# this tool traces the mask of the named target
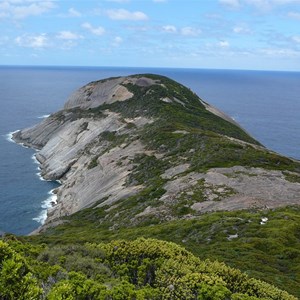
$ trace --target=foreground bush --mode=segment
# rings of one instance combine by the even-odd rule
[[[183,248],[173,243],[151,239],[140,238],[134,241],[114,241],[109,243],[78,245],[57,246],[34,249],[35,246],[25,245],[17,241],[0,242],[0,299],[47,299],[52,300],[101,299],[205,299],[220,300],[224,299],[243,300],[266,299],[283,299],[292,300],[297,299],[288,293],[262,281],[256,280],[237,270],[218,262],[202,261]],[[76,261],[71,258],[76,256]]]

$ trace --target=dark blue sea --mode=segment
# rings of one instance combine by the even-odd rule
[[[82,67],[11,67],[1,66],[0,71],[0,219],[0,231],[9,232],[17,234],[28,234],[39,226],[45,217],[46,208],[51,198],[51,190],[58,185],[54,182],[42,181],[38,174],[39,170],[33,156],[35,151],[17,145],[9,140],[9,133],[32,125],[40,122],[42,118],[60,109],[68,97],[74,90],[91,81],[114,76],[119,76],[140,73],[155,73],[168,76],[191,88],[204,100],[222,110],[232,117],[254,137],[267,147],[286,156],[300,159],[300,72],[278,72],[192,69],[113,68],[107,67],[98,68]]]

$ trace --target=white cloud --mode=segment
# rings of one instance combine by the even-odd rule
[[[259,10],[263,11],[267,11],[271,10],[276,7],[290,4],[295,4],[300,3],[300,0],[244,0],[246,4],[251,5],[252,5],[258,9]]]
[[[219,4],[220,3],[223,5],[227,6],[231,8],[239,8],[240,6],[240,1],[238,0],[219,0]]]
[[[0,12],[0,19],[9,17],[9,14],[5,12]]]
[[[166,26],[162,26],[162,31],[168,33],[177,34],[188,37],[194,37],[198,36],[201,32],[201,30],[199,29],[187,26],[188,27],[177,28],[176,26],[172,25],[164,25]]]
[[[276,6],[286,5],[291,4],[295,4],[300,3],[300,0],[243,0],[248,4],[253,5],[260,9],[264,10],[265,9],[270,9]]]
[[[49,11],[55,7],[55,5],[53,1],[48,1],[24,0],[14,1],[10,0],[10,1],[7,0],[1,3],[0,4],[0,11],[1,11],[0,15],[2,18],[5,17],[10,17],[16,19],[23,19],[30,16],[36,16],[40,15]]]
[[[177,28],[173,25],[166,25],[162,27],[162,30],[165,32],[171,33],[175,33],[177,32]]]
[[[129,0],[105,0],[108,2],[122,3],[127,3],[131,1]]]
[[[181,27],[180,33],[185,36],[193,36],[193,37],[197,36],[202,32],[200,31],[202,30],[191,27],[183,27],[182,29]]]
[[[61,31],[61,33],[60,31],[56,37],[59,39],[66,40],[76,40],[84,38],[82,36],[77,34],[70,31]]]
[[[246,3],[255,7],[260,10],[264,11],[266,10],[270,10],[275,3],[277,1],[267,0],[245,0]]]
[[[300,52],[291,49],[283,48],[277,48],[279,49],[273,48],[263,48],[265,49],[260,49],[259,52],[260,53],[264,55],[269,56],[274,58],[275,57],[300,57]]]
[[[123,9],[114,9],[110,10],[107,10],[106,12],[109,18],[113,20],[130,20],[135,21],[148,20],[148,16],[144,13],[140,11],[131,12],[127,10]]]
[[[239,34],[250,34],[253,32],[247,27],[249,26],[245,25],[241,24],[243,25],[238,25],[236,26],[232,29],[234,33]]]
[[[72,7],[68,9],[67,13],[63,13],[59,14],[60,17],[67,18],[79,18],[83,16],[81,12]]]
[[[86,22],[86,23],[81,24],[82,28],[86,29],[92,33],[99,36],[103,35],[105,33],[105,29],[102,27],[101,26],[97,27],[93,27],[90,23]]]
[[[243,33],[244,29],[244,28],[240,26],[237,26],[233,28],[233,32],[238,33]]]
[[[69,16],[74,17],[81,17],[82,15],[80,12],[73,8],[70,8],[68,11]]]
[[[219,3],[230,8],[235,8],[233,9],[239,8],[244,5],[247,5],[252,6],[261,11],[268,11],[278,6],[286,5],[291,4],[295,4],[300,3],[300,0],[219,0]]]
[[[113,46],[116,47],[120,46],[120,45],[123,41],[124,40],[120,37],[118,36],[114,38],[113,42]]]
[[[292,39],[293,41],[300,44],[300,35],[296,36],[293,36]]]
[[[224,48],[228,48],[230,45],[228,41],[220,41],[218,44],[219,47]]]
[[[38,35],[25,35],[19,36],[16,38],[15,39],[15,43],[19,46],[24,47],[37,49],[41,49],[46,47],[49,46],[48,41],[46,34],[42,34]]]
[[[120,43],[124,40],[120,37],[118,36],[116,37],[115,37],[114,41],[118,43]]]
[[[300,12],[289,12],[287,15],[288,17],[300,20]]]

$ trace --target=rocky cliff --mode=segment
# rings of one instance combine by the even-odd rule
[[[132,76],[107,79],[89,83],[70,96],[62,110],[53,114],[35,126],[15,133],[13,137],[15,141],[37,149],[36,157],[40,163],[42,175],[46,180],[60,180],[61,186],[56,190],[57,202],[48,212],[48,218],[43,228],[59,223],[61,218],[87,208],[100,209],[102,213],[97,222],[109,222],[111,229],[124,225],[128,226],[147,221],[152,222],[159,222],[181,218],[195,218],[204,212],[222,210],[234,210],[252,208],[272,208],[300,203],[300,166],[298,162],[269,151],[252,138],[229,117],[205,102],[187,88],[172,80],[158,75],[145,74]]]

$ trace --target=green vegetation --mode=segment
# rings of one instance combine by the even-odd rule
[[[300,223],[300,207],[292,207],[273,210],[253,211],[220,212],[205,214],[193,219],[182,219],[158,224],[155,218],[146,220],[140,224],[128,227],[124,225],[115,229],[110,228],[114,223],[100,221],[106,215],[105,208],[97,209],[87,209],[79,212],[67,218],[67,223],[48,230],[42,235],[25,238],[36,245],[43,243],[50,245],[63,245],[106,242],[120,239],[133,240],[140,237],[153,238],[174,242],[183,246],[197,256],[204,260],[208,258],[212,261],[216,260],[223,261],[230,266],[242,270],[250,276],[266,281],[299,297],[300,275],[300,237],[299,233]],[[266,217],[270,220],[263,225],[260,224],[262,217]],[[237,234],[236,238],[229,239],[229,236]]]
[[[296,171],[300,170],[299,163],[271,152],[262,147],[239,127],[207,111],[198,96],[185,87],[165,77],[153,75],[145,75],[155,80],[158,84],[142,87],[132,84],[126,84],[127,88],[135,95],[127,101],[118,101],[111,104],[106,104],[88,111],[97,114],[106,109],[119,113],[124,119],[145,116],[155,121],[142,127],[130,126],[131,133],[120,135],[115,132],[106,131],[99,135],[98,142],[108,142],[102,153],[92,154],[88,168],[92,169],[98,165],[97,161],[99,156],[124,142],[128,144],[138,138],[150,152],[146,154],[136,154],[131,160],[133,168],[126,182],[127,186],[141,185],[143,189],[137,194],[121,200],[107,212],[102,209],[97,211],[89,209],[82,214],[77,215],[78,219],[84,218],[88,215],[99,224],[104,225],[108,228],[120,228],[124,226],[132,227],[138,224],[157,224],[167,220],[179,218],[189,215],[200,215],[190,207],[195,203],[207,200],[204,194],[204,188],[200,183],[196,186],[185,191],[166,204],[159,200],[165,192],[164,186],[166,182],[161,176],[166,170],[175,166],[188,163],[191,167],[185,172],[205,172],[211,168],[224,167],[231,167],[238,165],[271,169]],[[224,193],[217,192],[218,187],[211,187],[211,191],[217,196],[214,200],[220,200],[234,194],[234,190],[226,188]],[[142,212],[147,208],[163,207],[162,213],[145,216],[138,218],[134,217]],[[245,141],[241,142],[228,138],[224,134]],[[165,98],[171,99],[172,103],[167,103],[161,100]],[[121,166],[123,161],[119,160],[116,165]]]
[[[124,123],[123,133],[104,131],[81,151],[90,158],[86,168],[92,169],[98,166],[98,158],[115,147],[128,144],[137,139],[145,146],[145,153],[125,156],[116,161],[116,166],[122,166],[124,160],[130,161],[130,172],[125,185],[140,187],[139,192],[115,202],[113,206],[96,207],[107,198],[98,197],[94,205],[62,219],[62,225],[47,229],[42,235],[18,238],[8,235],[0,241],[0,299],[69,299],[208,299],[215,300],[295,299],[300,296],[300,207],[288,207],[269,210],[255,210],[227,212],[215,212],[202,214],[192,209],[192,204],[208,200],[208,194],[217,202],[237,192],[226,185],[210,185],[202,179],[181,190],[168,201],[163,201],[161,197],[165,194],[167,179],[163,174],[171,168],[184,164],[188,166],[183,172],[172,176],[174,180],[193,172],[198,174],[207,172],[211,168],[240,166],[257,167],[272,170],[282,170],[287,181],[300,182],[300,163],[267,150],[239,127],[209,112],[196,94],[175,81],[162,76],[147,74],[134,77],[149,77],[158,84],[146,86],[131,84],[124,85],[135,95],[130,99],[103,105],[89,110],[73,109],[59,112],[53,116],[60,122],[70,121],[80,118],[92,119],[105,117],[104,111],[108,109],[119,114]],[[144,126],[137,126],[124,119],[144,116],[152,121]],[[88,85],[86,93],[90,97],[94,82]],[[101,144],[101,153],[92,152],[93,147]],[[84,122],[81,129],[86,130],[88,123]],[[262,218],[269,219],[261,225]],[[236,172],[227,176],[237,176]]]
[[[260,144],[247,134],[239,127],[217,116],[206,110],[199,97],[184,86],[166,77],[149,74],[134,76],[145,76],[156,80],[157,84],[146,87],[142,87],[132,84],[125,85],[134,95],[132,98],[126,101],[115,102],[109,105],[107,104],[100,107],[103,109],[107,109],[121,113],[125,117],[136,117],[141,116],[156,117],[160,118],[159,122],[161,128],[188,129],[188,130],[195,129],[228,135],[255,144]],[[163,101],[164,97],[170,99],[172,104]]]
[[[183,158],[190,161],[195,171],[202,171],[214,167],[228,167],[239,165],[300,172],[300,164],[292,160],[270,152],[262,147],[256,147],[261,145],[238,126],[223,119],[206,110],[199,97],[184,86],[166,77],[151,74],[135,75],[139,78],[145,76],[156,80],[157,84],[146,87],[142,87],[132,84],[124,85],[135,95],[126,101],[118,101],[111,104],[105,104],[88,111],[98,114],[107,109],[120,113],[125,118],[132,118],[142,116],[154,118],[154,122],[139,129],[131,128],[139,138],[146,146],[150,150],[165,154],[170,161],[178,164]],[[244,144],[226,137],[231,137],[246,142]],[[163,102],[164,97],[170,99],[171,103]],[[183,130],[186,134],[176,133]],[[192,155],[190,149],[194,150]]]
[[[292,300],[296,298],[281,290],[262,281],[251,278],[237,270],[218,262],[203,261],[181,247],[173,243],[151,239],[145,239],[141,238],[134,241],[119,240],[108,243],[89,243],[82,245],[73,245],[46,247],[48,246],[34,246],[7,238],[5,242],[0,241],[0,299],[7,299],[99,299],[225,299],[283,299]]]
[[[88,169],[92,169],[98,165],[98,160],[97,162],[98,156],[96,156],[93,158],[92,159],[88,166]]]
[[[285,172],[282,173],[285,175],[285,179],[291,182],[296,182],[300,183],[300,175],[298,174],[293,173],[285,171]]]

